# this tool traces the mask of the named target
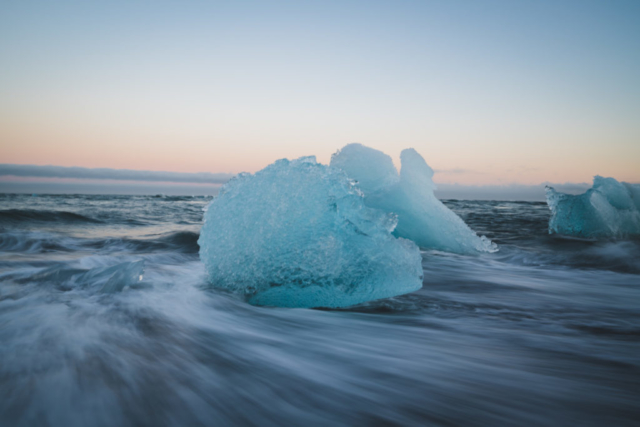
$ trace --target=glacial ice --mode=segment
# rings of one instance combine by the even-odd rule
[[[401,154],[401,169],[399,175],[393,163],[391,157],[380,151],[358,144],[349,144],[333,155],[330,165],[344,170],[351,179],[355,180],[365,196],[365,205],[398,215],[398,223],[393,234],[411,240],[421,247],[463,254],[482,252],[493,252],[497,250],[497,246],[484,236],[480,237],[464,223],[465,222],[435,197],[434,192],[436,187],[432,179],[434,172],[414,149],[404,149]]]
[[[619,182],[613,178],[604,178],[596,175],[592,188],[579,195],[571,195],[558,192],[553,187],[547,187],[546,191],[547,201],[552,213],[549,224],[549,232],[569,236],[584,238],[622,238],[640,234],[640,185]]]
[[[391,233],[396,225],[396,215],[365,206],[361,192],[340,169],[316,163],[315,157],[304,157],[296,160],[279,160],[253,175],[241,174],[227,183],[206,210],[199,240],[201,258],[213,286],[243,294],[251,304],[287,307],[341,307],[416,291],[422,286],[421,256],[418,247],[411,241],[394,237]],[[378,182],[374,175],[371,180],[374,185],[387,185],[386,181]]]

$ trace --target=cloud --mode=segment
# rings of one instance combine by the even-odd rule
[[[187,173],[152,171],[142,171],[119,169],[24,165],[8,164],[0,164],[0,176],[12,176],[24,178],[23,182],[0,182],[0,192],[32,192],[37,193],[46,192],[65,193],[70,192],[124,194],[154,194],[158,193],[175,194],[216,194],[219,189],[204,184],[223,184],[234,175],[225,173]],[[550,183],[546,182],[536,185],[509,184],[505,185],[468,185],[437,183],[436,197],[443,199],[545,201],[544,185],[551,185],[559,191],[574,194],[582,193],[592,186],[588,183]],[[76,182],[44,182],[36,178],[72,179]],[[462,169],[450,169],[448,173],[463,173],[471,171]],[[123,181],[118,183],[112,181]]]
[[[471,185],[449,184],[437,184],[436,196],[441,199],[478,200],[502,200],[525,201],[545,201],[545,185],[553,186],[559,191],[571,194],[578,194],[583,193],[592,186],[588,183],[549,183],[547,182],[536,185],[511,184],[505,185],[481,185],[475,186]]]
[[[468,169],[459,168],[455,168],[451,169],[438,169],[434,170],[435,173],[444,174],[478,174],[480,175],[485,174],[487,173]]]
[[[25,165],[9,164],[0,164],[0,176],[32,177],[47,178],[70,178],[75,179],[140,181],[157,182],[193,183],[214,184],[222,184],[226,182],[235,175],[226,173],[210,173],[206,172],[190,173],[151,171],[145,171],[121,169],[48,166]]]

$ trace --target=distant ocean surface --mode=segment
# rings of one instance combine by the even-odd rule
[[[225,425],[288,426],[326,425],[559,426],[628,426],[640,424],[640,240],[594,242],[559,238],[548,234],[549,209],[544,202],[445,201],[471,228],[500,245],[498,253],[469,256],[423,251],[424,287],[416,293],[336,311],[255,307],[208,285],[197,243],[204,208],[212,198],[179,196],[29,195],[0,194],[0,426],[221,426]]]

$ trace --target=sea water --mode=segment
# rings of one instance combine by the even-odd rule
[[[473,230],[499,245],[499,252],[464,255],[422,250],[423,288],[414,293],[336,310],[291,309],[256,306],[210,285],[199,257],[198,239],[204,208],[212,199],[203,197],[41,195],[0,195],[0,426],[417,425],[559,425],[636,425],[640,416],[640,248],[639,240],[582,240],[548,234],[549,210],[545,203],[444,201]]]

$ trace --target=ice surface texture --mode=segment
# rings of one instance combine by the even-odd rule
[[[480,237],[465,224],[463,220],[438,200],[434,195],[435,185],[432,179],[434,172],[414,149],[407,149],[401,152],[401,170],[399,175],[393,163],[391,157],[377,150],[357,144],[349,144],[332,156],[331,166],[344,170],[350,178],[354,179],[365,195],[365,204],[370,207],[398,214],[398,223],[394,235],[412,240],[421,247],[465,254],[496,251],[497,247],[484,236]]]
[[[200,255],[213,285],[244,294],[251,304],[287,307],[340,307],[411,292],[422,287],[421,255],[416,245],[408,240],[395,238],[391,233],[397,223],[395,215],[366,207],[362,195],[342,170],[317,163],[313,156],[292,160],[280,160],[253,175],[242,174],[228,182],[206,210],[199,240]]]
[[[558,192],[551,187],[547,187],[547,202],[552,212],[549,224],[549,232],[569,236],[584,238],[621,238],[640,235],[640,184],[630,184],[618,181],[613,178],[604,178],[596,175],[592,188],[579,195],[571,195]]]

